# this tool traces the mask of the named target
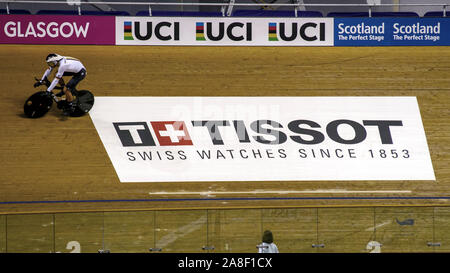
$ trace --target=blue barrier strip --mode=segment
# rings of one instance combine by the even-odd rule
[[[71,200],[37,201],[14,201],[0,202],[0,205],[23,204],[44,204],[67,203],[96,203],[119,202],[172,202],[176,201],[181,202],[204,201],[265,201],[270,200],[274,201],[279,200],[450,200],[450,196],[438,197],[434,197],[429,197],[269,197],[265,198],[261,197],[251,197],[247,198],[243,197],[235,198],[190,198],[158,199],[127,199],[93,200]]]

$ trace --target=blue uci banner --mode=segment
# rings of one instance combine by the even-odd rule
[[[416,18],[335,18],[334,25],[334,45],[337,46],[450,46],[450,18]]]

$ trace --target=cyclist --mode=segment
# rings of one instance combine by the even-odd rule
[[[54,53],[50,53],[46,58],[46,63],[48,64],[49,68],[45,71],[43,76],[40,81],[35,83],[34,87],[44,84],[44,82],[48,81],[48,77],[54,69],[57,69],[54,79],[48,87],[46,92],[50,92],[55,97],[52,91],[58,83],[63,87],[62,91],[55,96],[58,96],[66,95],[67,107],[63,111],[63,115],[69,115],[75,111],[75,107],[77,102],[74,98],[76,95],[76,91],[75,87],[79,84],[78,83],[84,79],[87,73],[85,68],[81,61],[75,58],[66,56],[62,56]],[[64,83],[63,76],[72,76],[66,86]]]

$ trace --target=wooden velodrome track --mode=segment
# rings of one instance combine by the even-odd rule
[[[1,68],[0,117],[0,214],[14,213],[194,208],[297,207],[399,205],[448,205],[450,193],[450,47],[444,47],[180,47],[0,45]],[[35,76],[40,77],[45,69],[44,57],[51,52],[80,58],[88,69],[88,75],[78,88],[91,90],[96,96],[417,96],[437,181],[412,181],[264,182],[186,183],[120,183],[108,156],[89,116],[78,118],[63,118],[55,106],[48,115],[40,119],[26,119],[23,114],[23,104],[26,98],[36,91],[33,86]],[[216,192],[209,195],[198,194],[207,191]],[[277,191],[296,191],[296,193],[277,193]],[[171,194],[158,195],[154,192],[166,192]],[[407,195],[396,191],[410,191]],[[385,193],[377,193],[373,191],[389,191]],[[259,194],[247,193],[258,190]]]

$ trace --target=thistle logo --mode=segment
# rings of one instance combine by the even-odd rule
[[[145,41],[149,40],[153,37],[157,40],[166,41],[173,40],[178,41],[180,33],[180,26],[179,22],[173,22],[175,23],[167,22],[159,22],[159,23],[148,21],[150,22],[143,22],[142,26],[141,25],[142,22],[138,21],[130,22],[132,21],[124,21],[124,40],[134,40],[135,38],[138,40]]]
[[[274,22],[268,24],[268,41],[279,41],[278,37],[279,38],[284,41],[291,41],[295,40],[299,38],[305,41],[311,42],[319,40],[320,41],[325,41],[325,23],[321,23],[317,24],[312,22],[305,23],[300,25],[297,22],[291,23],[291,30],[288,34],[286,23],[272,23]]]

